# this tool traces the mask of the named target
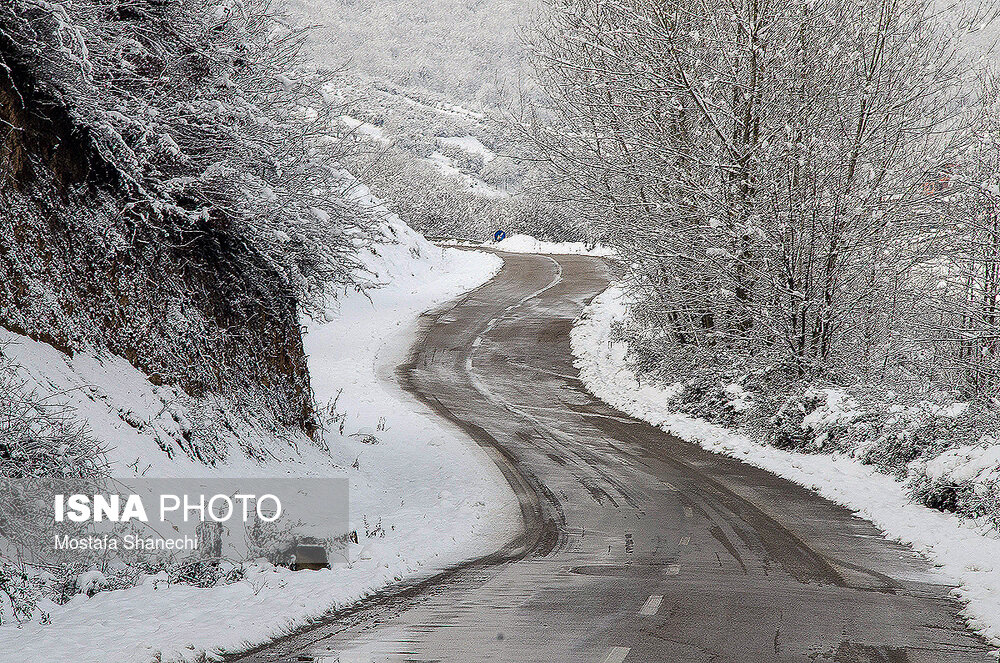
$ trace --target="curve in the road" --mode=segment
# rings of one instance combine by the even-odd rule
[[[495,279],[448,306],[428,314],[409,362],[398,371],[402,386],[476,440],[492,456],[519,497],[526,527],[505,549],[422,582],[393,589],[317,625],[238,659],[242,661],[538,661],[550,662],[837,661],[846,663],[996,661],[957,616],[960,607],[926,561],[904,546],[886,540],[869,522],[797,485],[730,458],[715,455],[618,412],[591,396],[577,379],[567,334],[586,302],[609,285],[608,267],[602,260],[584,256],[503,255],[506,264]]]

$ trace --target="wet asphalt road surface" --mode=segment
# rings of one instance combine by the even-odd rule
[[[424,581],[392,589],[322,623],[235,660],[245,662],[335,661],[586,662],[753,662],[759,661],[850,662],[997,661],[956,616],[960,608],[929,564],[906,547],[886,540],[872,525],[799,486],[729,458],[717,456],[613,410],[586,392],[573,365],[567,334],[584,305],[609,284],[608,267],[602,260],[584,256],[503,255],[506,265],[495,279],[442,309],[427,314],[409,363],[396,372],[403,387],[440,415],[463,429],[492,456],[518,494],[524,518],[523,531],[502,551]]]

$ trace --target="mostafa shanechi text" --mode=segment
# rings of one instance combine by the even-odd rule
[[[172,538],[165,538],[142,536],[135,534],[126,534],[120,537],[110,536],[84,536],[74,537],[67,535],[54,535],[54,549],[61,550],[80,551],[84,550],[105,551],[130,550],[137,551],[193,551],[198,549],[198,538],[187,536]]]

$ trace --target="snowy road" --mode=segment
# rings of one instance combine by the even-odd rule
[[[567,335],[584,304],[609,284],[603,260],[585,256],[505,255],[505,268],[489,283],[425,318],[426,326],[409,364],[400,368],[399,379],[410,392],[476,439],[493,456],[520,497],[526,526],[517,540],[490,558],[375,598],[346,613],[236,661],[503,661],[587,662],[798,661],[995,661],[985,645],[963,628],[948,590],[926,562],[898,544],[886,541],[872,525],[799,486],[735,460],[713,454],[613,410],[587,393],[578,380]]]

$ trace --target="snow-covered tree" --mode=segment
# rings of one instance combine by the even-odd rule
[[[645,305],[635,312],[637,324],[670,343],[712,356],[720,353],[788,368],[792,374],[843,372],[861,376],[886,365],[901,323],[900,309],[917,296],[910,280],[915,248],[928,222],[944,214],[944,199],[924,194],[924,182],[964,154],[975,114],[969,71],[955,38],[962,27],[947,23],[930,0],[660,1],[554,0],[535,44],[535,67],[552,100],[553,121],[536,121],[529,132],[555,183],[630,261],[631,281]]]

